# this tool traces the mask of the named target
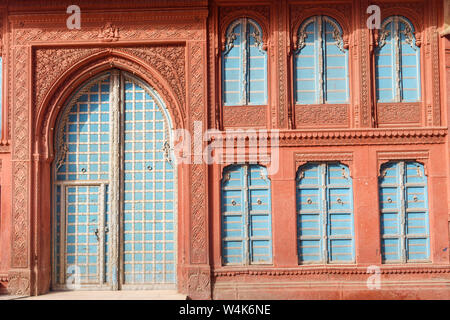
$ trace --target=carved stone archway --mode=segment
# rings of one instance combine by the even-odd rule
[[[205,124],[206,106],[203,53],[205,49],[201,42],[190,42],[138,47],[134,46],[112,48],[98,47],[74,48],[32,47],[33,64],[32,69],[33,88],[32,101],[35,108],[35,122],[30,129],[34,132],[32,143],[27,147],[32,153],[32,161],[30,166],[18,168],[22,162],[16,164],[16,170],[20,169],[14,177],[16,189],[19,185],[25,186],[22,191],[17,191],[14,198],[21,199],[13,210],[14,229],[11,240],[12,261],[9,276],[9,291],[14,294],[33,295],[49,292],[51,278],[51,237],[49,237],[51,210],[51,164],[54,156],[53,145],[53,133],[58,115],[66,101],[77,87],[86,80],[107,69],[116,68],[135,74],[159,92],[166,105],[173,120],[174,128],[193,130],[193,121],[201,121]],[[208,262],[207,215],[207,193],[205,189],[207,176],[206,166],[202,164],[192,165],[179,165],[179,188],[180,200],[179,215],[184,216],[179,219],[179,237],[188,237],[191,241],[180,241],[187,247],[180,250],[186,256],[178,257],[178,290],[193,297],[210,298],[210,274]],[[199,278],[203,279],[200,286]]]

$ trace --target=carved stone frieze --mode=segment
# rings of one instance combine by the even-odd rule
[[[266,127],[267,123],[266,117],[267,113],[267,106],[223,106],[223,123],[224,127]]]
[[[295,116],[296,128],[299,129],[303,127],[332,126],[339,127],[349,127],[349,105],[330,105],[324,104],[322,105],[295,105]]]
[[[254,276],[263,276],[280,277],[285,276],[308,275],[326,275],[333,274],[356,275],[360,275],[371,274],[366,267],[346,267],[342,268],[336,267],[331,268],[329,267],[314,267],[312,268],[303,266],[295,269],[278,269],[252,270],[248,269],[232,270],[215,270],[213,273],[214,277],[220,278],[225,277]],[[409,274],[445,274],[450,273],[450,269],[445,266],[440,267],[384,267],[380,268],[380,274],[396,274],[400,275]]]
[[[422,109],[420,103],[398,103],[394,104],[384,103],[379,103],[377,106],[377,110],[378,122],[380,125],[387,124],[421,124],[421,119]]]

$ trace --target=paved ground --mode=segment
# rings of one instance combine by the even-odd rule
[[[143,291],[65,291],[53,292],[40,296],[26,297],[14,296],[0,295],[0,300],[186,300],[186,296],[181,294],[176,293],[176,291],[168,290],[157,290],[147,291],[141,290]]]

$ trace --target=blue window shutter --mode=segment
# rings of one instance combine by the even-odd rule
[[[401,59],[401,91],[402,101],[409,102],[415,102],[420,100],[420,49],[415,45],[415,41],[412,26],[408,21],[399,21],[399,31]],[[411,43],[407,36],[414,38],[414,43]]]
[[[402,176],[401,175],[399,163],[388,163],[383,167],[380,179],[380,194],[379,198],[381,214],[380,218],[381,234],[382,234],[381,241],[382,260],[388,262],[400,262],[402,254],[402,247],[401,243],[402,239],[402,211],[403,203],[401,191]]]
[[[328,248],[328,256],[329,262],[350,262],[354,261],[353,216],[353,200],[352,183],[348,167],[338,163],[331,163],[327,165],[327,201],[328,221],[327,226]]]
[[[224,169],[222,184],[222,247],[223,265],[230,265],[266,264],[272,262],[272,244],[271,211],[270,181],[267,176],[267,169],[258,165],[233,165]]]
[[[326,103],[347,103],[349,98],[348,89],[348,51],[343,48],[343,42],[340,43],[341,48],[336,44],[339,43],[335,37],[334,33],[336,28],[341,35],[342,38],[342,33],[336,21],[328,17],[324,17],[323,22],[323,32],[324,70],[324,98]]]
[[[230,25],[230,29],[227,33],[227,37],[232,37],[235,39],[226,41],[231,41],[226,49],[222,54],[222,64],[223,68],[222,81],[223,99],[225,105],[238,105],[242,104],[243,96],[243,60],[243,38],[246,36],[242,34],[242,23]]]
[[[386,164],[382,167],[380,181],[381,236],[382,256],[383,262],[404,262],[422,262],[429,260],[429,227],[428,210],[427,181],[424,170],[423,165],[416,162],[392,162]]]
[[[298,104],[313,104],[318,103],[319,99],[319,78],[319,43],[318,26],[314,17],[312,19],[305,22],[303,26],[299,30],[299,38],[304,41],[296,52],[294,58],[294,82],[296,102]]]
[[[384,30],[385,34],[385,40],[380,42],[380,46],[376,50],[375,56],[376,68],[376,84],[377,100],[380,102],[393,102],[395,98],[396,76],[395,71],[396,52],[394,42],[394,24],[391,22],[386,25]]]
[[[354,261],[353,195],[351,178],[347,167],[338,163],[325,163],[319,164],[309,163],[299,169],[297,180],[298,242],[298,254],[300,263],[333,263],[337,262],[346,263]]]
[[[317,164],[308,164],[300,168],[297,178],[297,210],[298,218],[297,222],[298,226],[298,252],[300,263],[324,262],[323,245],[324,198],[323,197],[324,177],[321,166]]]
[[[271,263],[272,259],[272,245],[271,212],[270,182],[267,176],[267,169],[258,165],[249,165],[248,170],[248,187],[249,227],[249,246],[250,260],[252,264],[265,263]]]
[[[425,174],[423,165],[415,162],[405,162],[405,169],[405,233],[407,241],[406,246],[406,257],[408,262],[417,262],[429,260],[429,228],[428,207],[427,184],[427,180]]]
[[[222,247],[223,263],[227,265],[232,264],[242,264],[245,262],[246,242],[247,237],[245,227],[245,183],[244,167],[240,166],[231,166],[224,170],[222,184]]]
[[[249,104],[256,105],[262,105],[267,104],[267,53],[262,48],[262,31],[258,25],[253,20],[249,20],[248,29],[248,39],[249,67],[248,80]]]

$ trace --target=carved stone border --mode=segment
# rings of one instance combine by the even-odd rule
[[[104,63],[123,65],[125,69],[131,68],[136,61],[142,61],[145,54],[137,49],[131,51],[125,47],[146,45],[161,46],[170,43],[185,43],[189,40],[189,45],[180,51],[162,50],[149,59],[161,61],[161,74],[166,82],[175,81],[168,92],[189,110],[192,122],[196,120],[206,123],[206,34],[205,30],[207,10],[199,10],[195,13],[182,13],[166,15],[160,19],[154,19],[151,25],[125,18],[121,14],[111,13],[113,23],[109,24],[91,19],[82,30],[74,32],[65,28],[65,15],[16,15],[9,21],[11,28],[8,53],[9,69],[8,95],[11,109],[11,133],[14,137],[12,148],[12,180],[11,263],[9,289],[11,293],[28,295],[46,291],[42,281],[35,283],[34,264],[39,263],[40,251],[39,211],[42,192],[41,180],[48,178],[41,168],[49,165],[48,157],[52,155],[43,153],[42,141],[32,141],[32,136],[41,136],[42,132],[51,133],[54,118],[48,118],[49,113],[57,114],[58,107],[63,102],[53,99],[64,94],[53,87],[57,82],[63,92],[71,85],[76,85],[72,79],[51,76],[56,70],[63,76],[73,66],[63,63],[75,53],[72,59],[76,64],[81,56],[76,52],[100,46],[99,52],[91,51],[92,55],[99,54],[99,59],[85,60],[83,66],[95,73],[100,71],[96,67],[107,68]],[[207,170],[205,165],[192,165],[190,169],[190,195],[192,200],[186,207],[188,212],[180,210],[191,223],[184,233],[189,237],[184,249],[189,253],[186,262],[187,272],[181,287],[189,289],[192,296],[210,297],[210,287],[209,275],[207,197]],[[35,59],[33,48],[46,47],[51,51],[52,45],[56,51],[60,47],[75,46],[73,51],[67,50],[62,60],[52,59],[50,54],[44,64],[48,69],[39,75],[40,88],[46,92],[38,97],[42,105],[52,104],[54,110],[37,110],[32,89],[38,83],[33,74]],[[190,65],[189,78],[183,83],[184,60]],[[180,114],[179,125],[184,127],[186,118]],[[183,57],[182,64],[176,64],[180,53]],[[138,15],[140,19],[153,20],[144,15]],[[150,16],[157,16],[157,12],[146,12]],[[197,263],[201,268],[191,267]],[[35,121],[40,111],[39,122]],[[164,97],[165,92],[158,92]],[[178,103],[167,103],[174,106]]]
[[[245,276],[268,276],[277,277],[303,275],[326,275],[333,274],[358,275],[373,274],[373,272],[368,272],[367,267],[332,267],[328,266],[324,267],[308,267],[304,267],[285,269],[281,269],[267,268],[263,270],[257,269],[215,270],[213,273],[214,277],[221,278]],[[448,266],[432,266],[428,267],[420,266],[421,267],[408,266],[402,267],[380,266],[380,274],[397,274],[401,275],[406,274],[450,274],[450,269]]]

